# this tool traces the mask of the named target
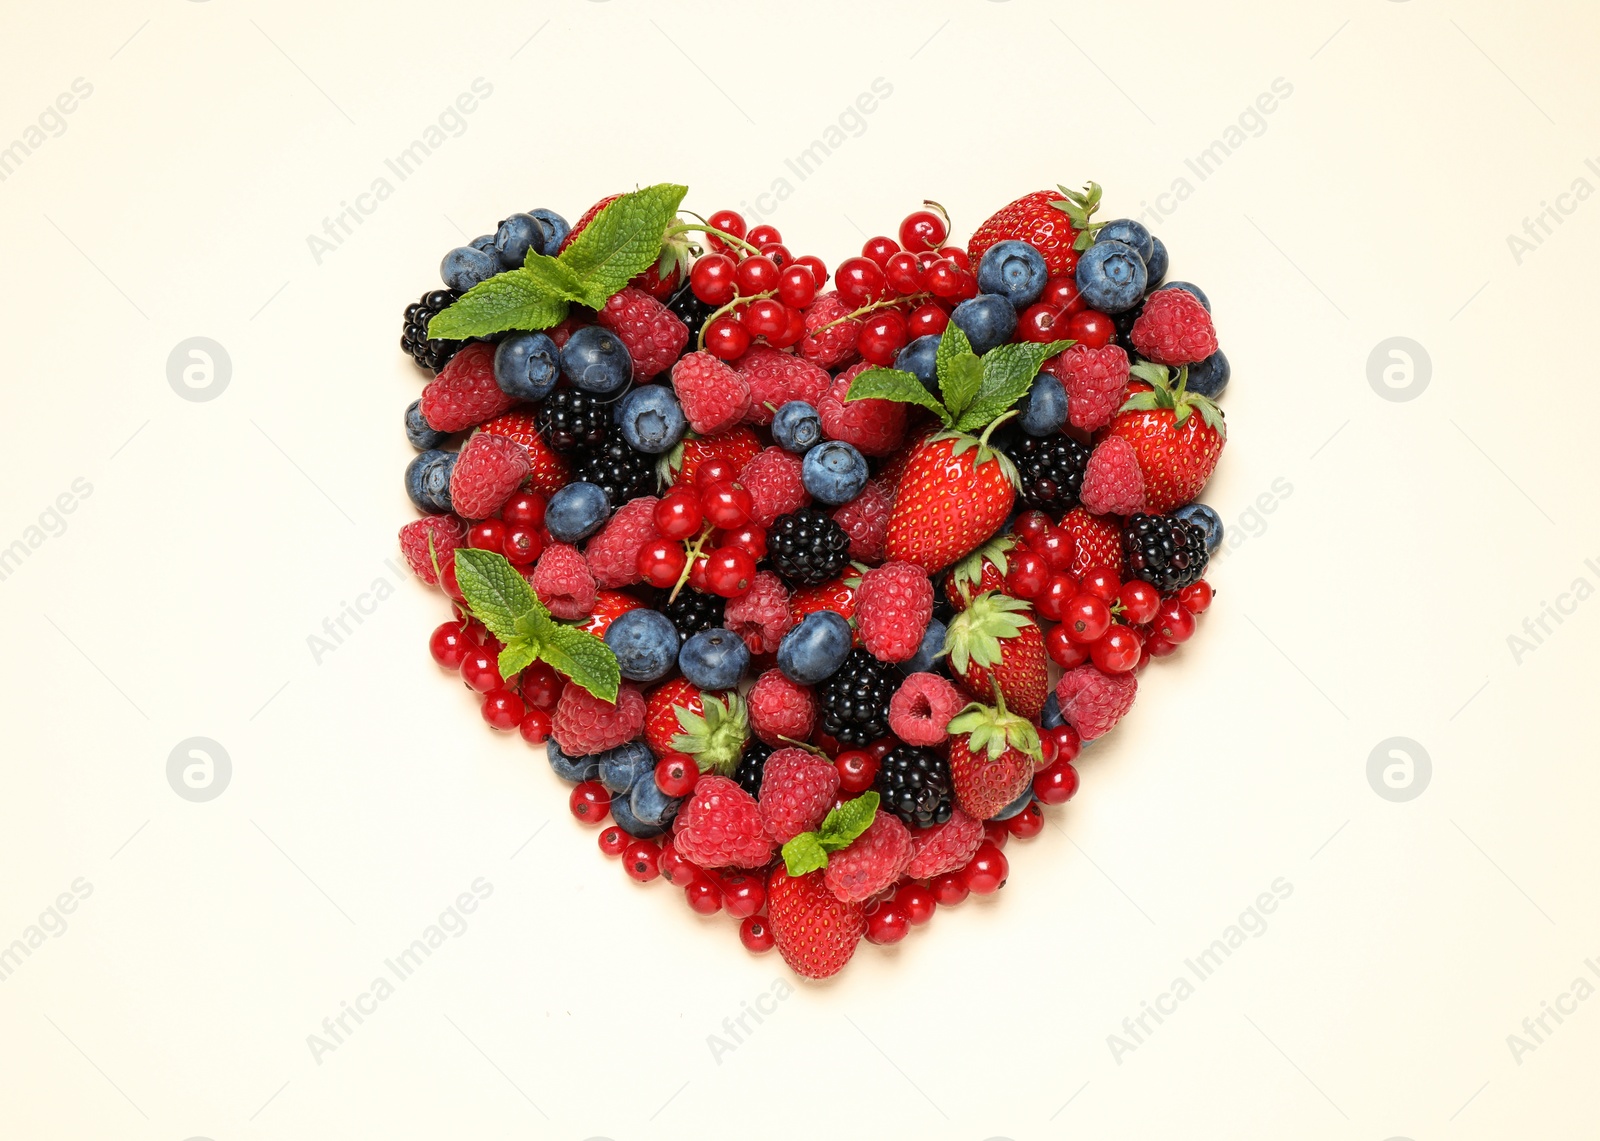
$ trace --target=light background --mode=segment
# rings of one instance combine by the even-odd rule
[[[1592,1135],[1600,1000],[1587,999],[1519,1062],[1506,1040],[1600,961],[1594,890],[1596,603],[1585,601],[1518,663],[1506,639],[1580,578],[1600,587],[1589,345],[1599,203],[1572,198],[1555,234],[1517,260],[1506,239],[1581,177],[1600,188],[1594,6],[1333,0],[1291,5],[1098,4],[279,4],[131,2],[5,6],[0,143],[17,138],[79,76],[94,90],[0,185],[8,453],[0,547],[22,538],[63,492],[76,509],[0,583],[9,781],[0,818],[0,945],[20,936],[80,876],[93,894],[0,985],[0,1123],[15,1138],[692,1137],[738,1132],[782,1137],[1438,1139]],[[1195,641],[1145,675],[1134,715],[1082,759],[1083,789],[1038,840],[1010,845],[1011,884],[996,897],[945,913],[890,953],[868,946],[832,985],[797,988],[734,1051],[715,1058],[707,1039],[788,976],[778,959],[745,955],[727,918],[698,920],[666,886],[635,887],[566,813],[564,787],[517,737],[498,738],[425,654],[441,599],[393,570],[407,449],[399,419],[421,378],[397,349],[400,309],[433,281],[439,255],[512,211],[547,205],[573,217],[598,196],[649,181],[686,181],[696,210],[752,203],[782,177],[793,189],[767,219],[831,266],[928,196],[946,204],[962,237],[996,206],[1040,185],[1102,182],[1109,216],[1143,213],[1173,251],[1172,274],[1206,287],[1234,370],[1228,450],[1206,495],[1241,538],[1211,573],[1220,595]],[[479,876],[494,892],[439,952],[319,1065],[305,1042]],[[1294,890],[1267,923],[1134,1051],[1115,1059],[1107,1041],[1280,876]],[[307,241],[480,76],[494,89],[454,136],[319,263]],[[209,803],[182,800],[167,783],[168,753],[193,735],[221,743],[232,781]],[[168,380],[168,354],[196,335],[223,346],[232,378],[212,399],[182,399]],[[1393,736],[1432,761],[1421,795],[1396,803],[1368,784],[1368,755]],[[785,166],[881,76],[894,90],[804,182]],[[1281,77],[1293,92],[1203,181],[1187,166]],[[307,637],[381,579],[386,597],[338,649],[315,661]],[[1381,396],[1368,359],[1391,336],[1422,348],[1377,364],[1432,378],[1411,400]]]

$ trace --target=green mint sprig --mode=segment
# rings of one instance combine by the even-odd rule
[[[800,833],[782,846],[782,853],[788,875],[799,876],[827,867],[830,853],[844,849],[868,829],[876,818],[880,798],[877,792],[869,791],[832,809],[816,831]]]
[[[474,548],[460,548],[455,555],[456,578],[470,612],[504,645],[497,662],[501,676],[509,678],[536,661],[543,661],[600,700],[615,702],[621,679],[616,655],[602,640],[575,627],[556,622],[520,573],[500,554]]]
[[[523,266],[500,273],[475,286],[429,321],[429,338],[459,340],[511,330],[537,330],[560,324],[575,303],[598,309],[634,277],[657,263],[687,188],[677,184],[660,184],[622,195],[604,208],[556,257],[529,251]]]

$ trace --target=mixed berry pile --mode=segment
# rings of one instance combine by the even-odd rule
[[[946,212],[931,202],[833,268],[729,210],[703,218],[680,209],[685,187],[662,185],[602,200],[570,225],[548,209],[518,214],[442,261],[443,285],[406,308],[402,346],[432,377],[406,412],[408,495],[423,514],[399,532],[412,571],[453,600],[453,617],[431,635],[431,656],[481,696],[483,719],[538,746],[571,789],[570,808],[635,881],[668,880],[700,915],[727,912],[751,952],[776,948],[799,975],[820,979],[841,970],[862,941],[896,944],[937,910],[1004,886],[1007,841],[1038,835],[1045,810],[1075,795],[1079,752],[1129,713],[1145,666],[1189,640],[1213,596],[1203,574],[1223,535],[1218,513],[1197,501],[1226,442],[1218,399],[1230,377],[1202,290],[1166,279],[1168,250],[1138,221],[1096,221],[1100,187],[1030,193],[983,222],[965,246],[950,244]]]

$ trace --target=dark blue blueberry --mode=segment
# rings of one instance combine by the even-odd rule
[[[1031,783],[1021,795],[990,818],[991,820],[1002,821],[1010,819],[1020,814],[1026,809],[1033,799],[1033,789]]]
[[[941,662],[937,656],[943,648],[947,629],[946,624],[935,618],[930,620],[918,651],[912,658],[901,664],[902,670],[908,674],[920,672],[934,672]]]
[[[1042,710],[1040,723],[1042,728],[1049,729],[1061,726],[1066,723],[1060,712],[1059,700],[1057,694],[1052,690],[1047,696]]]
[[[680,639],[675,625],[665,614],[654,610],[640,608],[628,611],[614,619],[605,631],[604,642],[616,655],[622,677],[632,681],[653,682],[665,677],[676,664]]]
[[[636,388],[619,401],[614,418],[628,444],[637,451],[654,455],[667,452],[682,440],[687,430],[687,422],[680,403],[671,388],[663,384],[651,384]]]
[[[1160,287],[1169,267],[1169,255],[1166,247],[1159,237],[1152,237],[1154,249],[1151,255],[1146,259],[1147,276],[1146,293],[1153,291]]]
[[[1212,311],[1208,296],[1197,285],[1184,281],[1172,281],[1160,286],[1161,289],[1181,289],[1188,292],[1199,300],[1208,313]]]
[[[449,479],[457,454],[435,448],[419,453],[408,463],[405,473],[405,483],[408,496],[419,509],[425,512],[450,511],[448,497]],[[439,499],[441,492],[445,498],[442,504]]]
[[[598,754],[598,780],[614,795],[624,794],[642,779],[650,778],[652,783],[656,757],[644,742],[633,742],[616,747]]]
[[[441,276],[445,285],[454,290],[465,291],[500,272],[500,265],[494,253],[481,251],[469,246],[454,248],[447,253],[441,263]]]
[[[564,753],[553,737],[545,743],[547,758],[552,768],[561,779],[574,783],[595,779],[599,776],[600,754],[571,757]]]
[[[634,785],[628,799],[630,815],[646,826],[666,826],[671,824],[675,818],[684,798],[667,796],[652,777],[652,779],[641,780]]]
[[[1220,546],[1223,540],[1225,531],[1223,521],[1217,512],[1207,504],[1197,502],[1186,505],[1178,509],[1173,513],[1176,518],[1200,527],[1203,533],[1204,543],[1208,554],[1214,553]]]
[[[795,454],[803,454],[820,442],[822,435],[819,412],[811,405],[803,401],[796,400],[787,402],[776,411],[772,426],[772,432],[775,442],[785,450]]]
[[[495,235],[491,234],[485,234],[473,239],[468,245],[472,248],[487,253],[494,254]]]
[[[505,394],[526,402],[542,401],[555,386],[560,374],[561,351],[550,337],[541,332],[517,332],[511,334],[496,347],[493,366],[497,384]]]
[[[975,353],[980,355],[1009,341],[1018,321],[1015,309],[1004,296],[993,294],[980,294],[959,304],[951,314],[950,320],[966,335]]]
[[[1060,430],[1066,421],[1068,410],[1067,398],[1060,380],[1051,373],[1041,372],[1035,379],[1029,391],[1019,406],[1021,411],[1020,426],[1029,435],[1040,437],[1051,435]]]
[[[1153,256],[1155,240],[1146,226],[1134,220],[1125,218],[1112,220],[1103,224],[1095,235],[1096,243],[1107,241],[1116,241],[1132,247],[1147,266]]]
[[[979,289],[986,294],[996,294],[1006,297],[1016,310],[1020,310],[1033,303],[1041,296],[1049,275],[1044,257],[1035,247],[1018,240],[1007,240],[997,243],[985,252],[979,264],[977,275]]]
[[[936,368],[936,358],[939,336],[928,334],[914,339],[901,350],[894,363],[894,368],[914,374],[929,393],[937,398],[940,394]]]
[[[817,611],[808,615],[784,636],[777,651],[777,663],[783,674],[796,684],[811,685],[819,683],[838,671],[851,650],[852,632],[847,621],[838,613],[831,611]]]
[[[617,334],[601,326],[591,325],[576,329],[561,350],[561,368],[564,375],[574,388],[599,395],[610,395],[620,392],[632,380],[632,361],[625,344]]]
[[[829,505],[837,506],[848,502],[860,494],[868,479],[868,468],[864,457],[852,444],[836,440],[829,440],[815,446],[805,453],[802,466],[802,481],[807,491],[817,500]]]
[[[512,215],[500,223],[494,238],[494,249],[502,268],[509,269],[521,267],[530,248],[536,248],[542,243],[543,233],[538,221],[529,214],[520,213]]]
[[[605,523],[610,511],[609,497],[605,491],[596,484],[580,481],[565,485],[548,500],[546,511],[546,526],[551,536],[559,542],[574,543],[596,532]]]
[[[1142,298],[1148,277],[1145,263],[1134,248],[1122,242],[1106,240],[1098,242],[1082,253],[1078,262],[1075,276],[1080,295],[1091,308],[1113,315],[1130,309]]]
[[[1220,349],[1198,363],[1189,366],[1187,377],[1187,390],[1217,400],[1227,387],[1231,374],[1231,368],[1224,352]]]
[[[438,431],[432,428],[422,416],[419,399],[411,403],[407,408],[405,414],[405,428],[407,437],[412,446],[420,451],[435,449],[448,438],[448,433]]]
[[[433,511],[447,513],[453,510],[450,487],[454,467],[459,457],[458,452],[444,452],[443,457],[429,467],[424,476],[424,493],[431,504]]]
[[[646,823],[634,813],[629,798],[624,795],[612,798],[610,810],[613,821],[627,834],[637,839],[650,839],[663,834],[667,829],[667,825]]]
[[[696,632],[684,642],[678,656],[678,669],[689,682],[703,690],[726,690],[735,688],[749,667],[751,655],[742,638],[728,629],[714,627]]]
[[[528,212],[539,224],[543,239],[536,247],[539,252],[548,256],[556,256],[562,243],[570,231],[570,226],[562,216],[547,209],[540,208]]]

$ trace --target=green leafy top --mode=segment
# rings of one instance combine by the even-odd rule
[[[952,736],[967,734],[966,746],[973,754],[986,753],[990,761],[998,760],[1009,748],[1018,750],[1038,764],[1041,759],[1042,750],[1038,731],[1028,719],[1007,710],[1002,698],[997,695],[996,706],[992,707],[975,702],[969,705],[949,723],[948,730]]]
[[[878,792],[869,791],[832,809],[816,832],[802,832],[783,845],[782,853],[789,876],[799,876],[827,867],[829,853],[844,849],[870,827],[876,817],[880,800]]]
[[[501,676],[509,678],[539,659],[599,699],[615,702],[620,686],[620,671],[615,655],[602,640],[578,628],[555,621],[519,572],[502,555],[476,548],[460,548],[455,553],[456,577],[469,611],[504,645],[497,662]]]
[[[982,580],[985,563],[993,564],[1003,576],[1009,571],[1010,551],[1015,547],[1017,540],[1012,535],[1001,535],[990,540],[957,562],[950,572],[953,586],[964,598],[971,599],[972,595],[970,588],[978,585]]]
[[[1002,641],[1019,636],[1023,630],[1036,624],[1029,614],[1032,608],[1029,603],[996,591],[978,594],[968,606],[953,618],[947,630],[943,649],[957,672],[965,673],[970,662],[982,669],[992,669],[1000,664],[1003,653]]]
[[[1066,187],[1057,185],[1064,198],[1050,204],[1067,214],[1073,225],[1079,232],[1074,242],[1074,249],[1083,250],[1094,244],[1096,236],[1103,223],[1092,223],[1092,217],[1100,205],[1102,190],[1097,183],[1090,181],[1082,191],[1070,191]]]
[[[1130,395],[1118,411],[1144,411],[1165,409],[1174,411],[1174,425],[1182,426],[1193,411],[1198,411],[1206,425],[1226,440],[1226,426],[1224,416],[1219,406],[1209,397],[1187,391],[1187,366],[1179,367],[1175,384],[1166,366],[1141,360],[1130,368],[1131,374],[1151,384],[1150,390],[1139,390]]]
[[[673,709],[681,731],[671,739],[673,750],[693,756],[701,771],[729,775],[733,772],[748,740],[748,714],[745,701],[735,692],[729,692],[724,699],[708,694],[701,694],[702,715],[682,706]]]
[[[514,329],[537,330],[561,323],[575,302],[597,310],[636,275],[657,264],[687,187],[674,184],[659,184],[620,196],[608,205],[554,258],[529,250],[523,266],[499,274],[475,286],[429,322],[428,337],[460,340]]]

